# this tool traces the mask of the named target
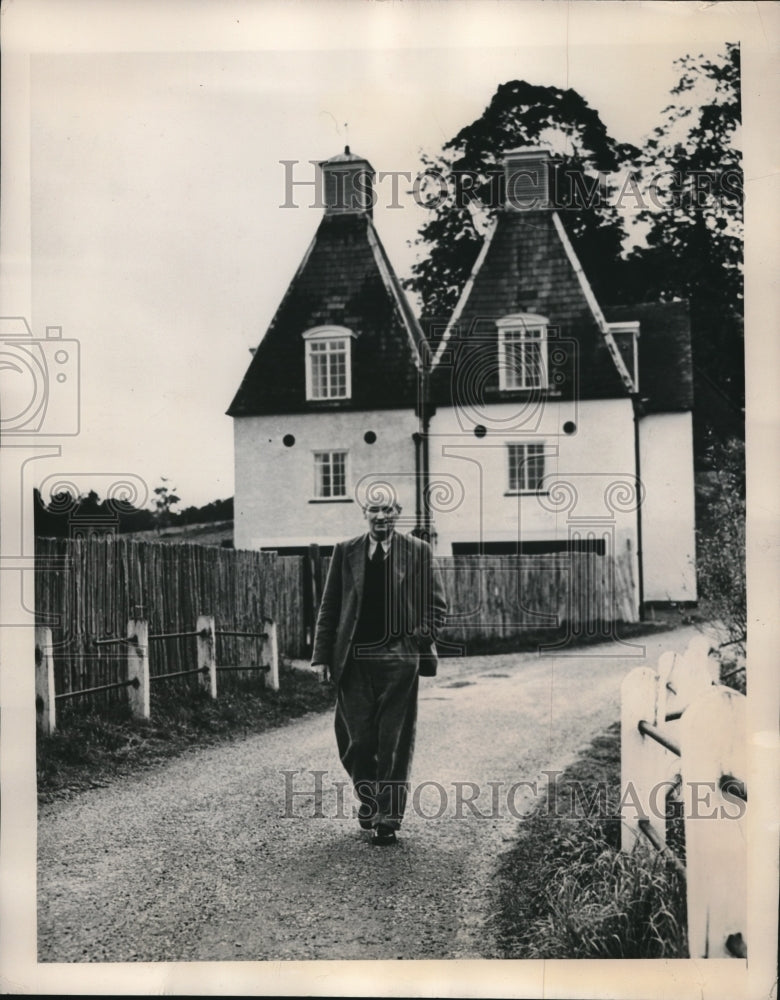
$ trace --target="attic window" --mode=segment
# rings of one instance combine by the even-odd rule
[[[311,401],[349,399],[351,395],[351,339],[356,335],[345,327],[324,326],[314,328],[303,334],[305,345],[306,383],[306,398]]]
[[[546,389],[548,385],[547,337],[548,318],[530,313],[521,313],[505,317],[497,322],[498,331],[499,369],[499,387],[502,391],[511,390]]]

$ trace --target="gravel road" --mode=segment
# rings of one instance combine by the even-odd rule
[[[684,650],[695,630],[683,629],[636,641],[647,653],[643,660],[632,647],[594,646],[566,658],[511,654],[442,661],[437,679],[422,679],[412,801],[397,846],[376,849],[351,816],[351,798],[335,784],[346,779],[336,755],[331,713],[307,716],[282,728],[222,746],[197,750],[114,785],[42,806],[39,815],[39,961],[67,962],[211,960],[494,958],[498,955],[488,924],[491,878],[499,856],[513,842],[520,814],[535,798],[529,790],[508,794],[513,782],[541,780],[543,769],[561,769],[586,747],[592,737],[618,718],[620,680],[631,667],[655,662],[664,649]],[[319,793],[312,770],[323,771]]]

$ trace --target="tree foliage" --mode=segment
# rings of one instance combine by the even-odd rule
[[[93,490],[75,497],[71,492],[63,491],[54,496],[46,504],[36,488],[33,499],[35,534],[40,537],[67,538],[87,526],[93,531],[109,533],[130,533],[153,530],[156,526],[156,511],[135,507],[129,500],[113,499],[103,499]],[[179,512],[169,510],[170,524],[190,525],[229,520],[233,519],[233,497],[212,501],[200,507],[190,506]]]
[[[155,497],[153,501],[155,521],[158,532],[164,527],[168,526],[172,519],[172,507],[181,502],[175,491],[175,487],[169,487],[167,477],[161,477],[161,484],[153,490]]]
[[[574,90],[539,86],[516,80],[500,85],[484,113],[447,142],[438,156],[422,155],[424,171],[445,181],[449,195],[430,209],[431,215],[422,226],[415,244],[424,253],[413,266],[407,287],[421,296],[425,317],[449,318],[481,247],[486,226],[498,209],[496,178],[501,176],[503,156],[507,150],[522,146],[545,146],[560,156],[559,176],[590,176],[592,183],[600,183],[594,174],[612,172],[635,150],[612,139],[597,112]],[[605,198],[595,198],[596,204],[590,206],[577,199],[561,216],[580,256],[591,265],[588,272],[597,295],[608,288],[613,278],[612,270],[619,258],[624,234],[621,218]]]
[[[500,85],[483,114],[445,143],[440,154],[422,156],[424,170],[447,181],[449,194],[433,206],[415,241],[421,252],[406,286],[421,296],[425,318],[449,319],[482,245],[487,220],[497,212],[494,181],[506,151],[519,146],[545,146],[562,157],[557,175],[574,176],[606,195],[589,205],[589,194],[570,203],[557,191],[560,214],[598,299],[605,305],[683,299],[689,301],[696,377],[707,398],[726,401],[698,415],[697,436],[699,451],[704,451],[704,425],[723,420],[730,432],[739,431],[744,397],[742,241],[742,177],[739,138],[741,114],[739,45],[729,44],[718,57],[687,56],[678,60],[681,75],[659,125],[638,149],[611,138],[597,112],[575,91],[514,81]],[[637,182],[621,196],[604,191],[605,175],[616,172]],[[626,209],[633,211],[630,232],[624,226]],[[632,204],[632,190],[638,191],[639,201]]]
[[[677,61],[682,75],[672,93],[676,100],[663,111],[663,121],[646,140],[637,165],[644,191],[653,183],[662,207],[649,203],[638,217],[648,227],[646,246],[637,248],[630,257],[638,292],[647,299],[685,298],[690,302],[694,357],[696,370],[738,409],[744,406],[743,277],[743,181],[739,143],[741,119],[740,48],[730,43],[717,59],[687,56]]]

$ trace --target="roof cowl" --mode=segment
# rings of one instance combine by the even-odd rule
[[[527,147],[506,151],[504,158],[505,184],[505,208],[516,211],[526,211],[552,208],[550,193],[550,151],[540,147],[531,148]]]
[[[325,215],[364,214],[371,216],[375,201],[374,182],[375,172],[368,160],[351,152],[349,146],[345,146],[344,152],[336,155],[319,164],[323,175],[324,189]]]

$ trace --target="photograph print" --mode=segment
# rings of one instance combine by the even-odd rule
[[[32,981],[51,991],[116,962],[129,985],[142,967],[231,969],[231,986],[204,971],[205,992],[259,992],[252,969],[277,976],[273,992],[301,990],[283,977],[338,962],[311,994],[338,993],[360,972],[364,995],[393,995],[400,961],[418,960],[420,992],[458,989],[460,960],[492,960],[462,995],[539,995],[554,982],[569,995],[605,995],[615,976],[624,996],[662,995],[671,959],[696,962],[712,996],[748,996],[747,959],[776,946],[776,916],[758,932],[747,848],[763,834],[750,814],[752,690],[774,694],[747,654],[746,518],[745,213],[750,203],[744,65],[761,33],[754,14],[729,22],[715,10],[681,18],[634,3],[613,8],[622,40],[611,42],[605,5],[585,4],[566,33],[561,4],[466,4],[457,28],[442,5],[412,4],[248,5],[243,26],[191,4],[198,46],[176,39],[163,4],[120,38],[129,5],[79,47],[57,37],[9,60],[25,86],[3,97],[26,132],[27,212],[8,213],[2,332],[4,519],[4,631],[29,666],[16,727],[37,777],[14,828],[29,821],[30,899]],[[566,959],[597,960],[586,984]],[[524,959],[513,985],[503,980],[506,959]],[[650,960],[643,986],[628,960]]]

